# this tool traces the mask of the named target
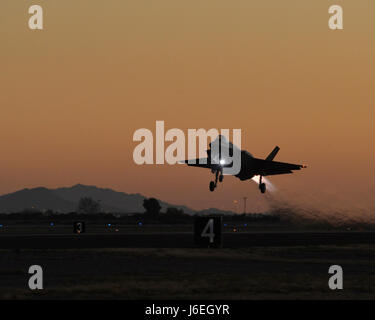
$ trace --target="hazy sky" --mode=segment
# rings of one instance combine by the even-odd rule
[[[199,209],[210,207],[234,209],[233,200],[249,196],[248,209],[257,210],[273,199],[302,203],[321,208],[357,211],[375,209],[374,155],[375,45],[375,2],[371,0],[342,1],[304,0],[233,0],[120,0],[92,1],[2,0],[0,4],[0,134],[0,194],[23,188],[41,186],[51,187],[68,186],[78,183],[108,187],[130,193],[139,193]],[[139,128],[154,129],[156,120],[164,120],[167,128],[242,128],[242,146],[256,156],[264,157],[278,144],[281,148],[276,160],[307,164],[309,168],[291,175],[270,177],[277,189],[273,194],[261,195],[255,183],[227,177],[214,193],[207,188],[212,176],[209,170],[167,165],[136,166],[131,155],[137,143],[132,141],[133,132]],[[344,31],[333,31],[328,29],[328,7],[338,3],[344,7]],[[28,9],[31,4],[43,5],[45,31],[28,30]]]

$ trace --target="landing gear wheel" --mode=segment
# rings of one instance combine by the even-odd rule
[[[259,186],[259,188],[261,192],[261,193],[265,193],[266,191],[266,184],[265,183],[261,183]]]
[[[224,177],[222,174],[219,176],[219,182],[222,182]]]
[[[212,193],[215,189],[215,182],[213,181],[211,181],[209,185],[209,188]]]

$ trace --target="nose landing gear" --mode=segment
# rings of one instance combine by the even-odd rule
[[[215,181],[211,181],[209,185],[209,189],[212,193],[214,191],[217,186],[218,179],[220,181],[218,182],[222,182],[224,177],[223,178],[223,174],[221,170],[216,170],[212,172],[215,173]]]
[[[214,181],[211,181],[209,185],[209,188],[212,193],[215,189],[216,187],[216,186]]]

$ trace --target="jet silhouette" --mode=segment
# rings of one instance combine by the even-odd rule
[[[293,170],[299,170],[306,167],[305,165],[293,164],[274,161],[273,160],[280,149],[277,145],[270,154],[264,159],[254,158],[248,151],[239,149],[226,139],[224,135],[219,135],[214,141],[210,143],[207,152],[208,157],[205,158],[185,160],[181,162],[191,166],[211,169],[212,173],[215,174],[215,180],[210,182],[209,186],[210,192],[214,191],[217,186],[217,181],[222,182],[224,177],[223,169],[231,167],[233,164],[233,160],[229,161],[223,156],[221,151],[223,147],[227,147],[229,151],[228,154],[234,154],[233,150],[236,148],[240,155],[241,166],[239,172],[233,175],[243,181],[253,178],[255,176],[260,176],[259,181],[259,188],[262,194],[266,192],[266,184],[262,182],[262,177],[266,176],[293,173]],[[211,148],[214,144],[218,144],[215,148]]]

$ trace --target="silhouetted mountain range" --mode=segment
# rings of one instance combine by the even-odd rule
[[[0,212],[19,212],[28,209],[33,209],[43,211],[50,209],[51,210],[63,213],[72,212],[76,211],[79,200],[83,197],[90,197],[95,200],[100,202],[102,208],[105,212],[120,213],[141,213],[145,211],[143,207],[143,201],[146,197],[140,194],[129,194],[122,192],[118,192],[111,189],[99,188],[95,186],[89,186],[78,184],[71,187],[67,187],[54,189],[49,189],[41,187],[30,189],[25,189],[1,196],[0,197]],[[185,206],[170,204],[159,200],[163,212],[169,207],[179,208],[188,214],[200,213],[205,214],[217,213],[226,214],[232,214],[233,212],[212,208],[200,211],[193,210]]]

